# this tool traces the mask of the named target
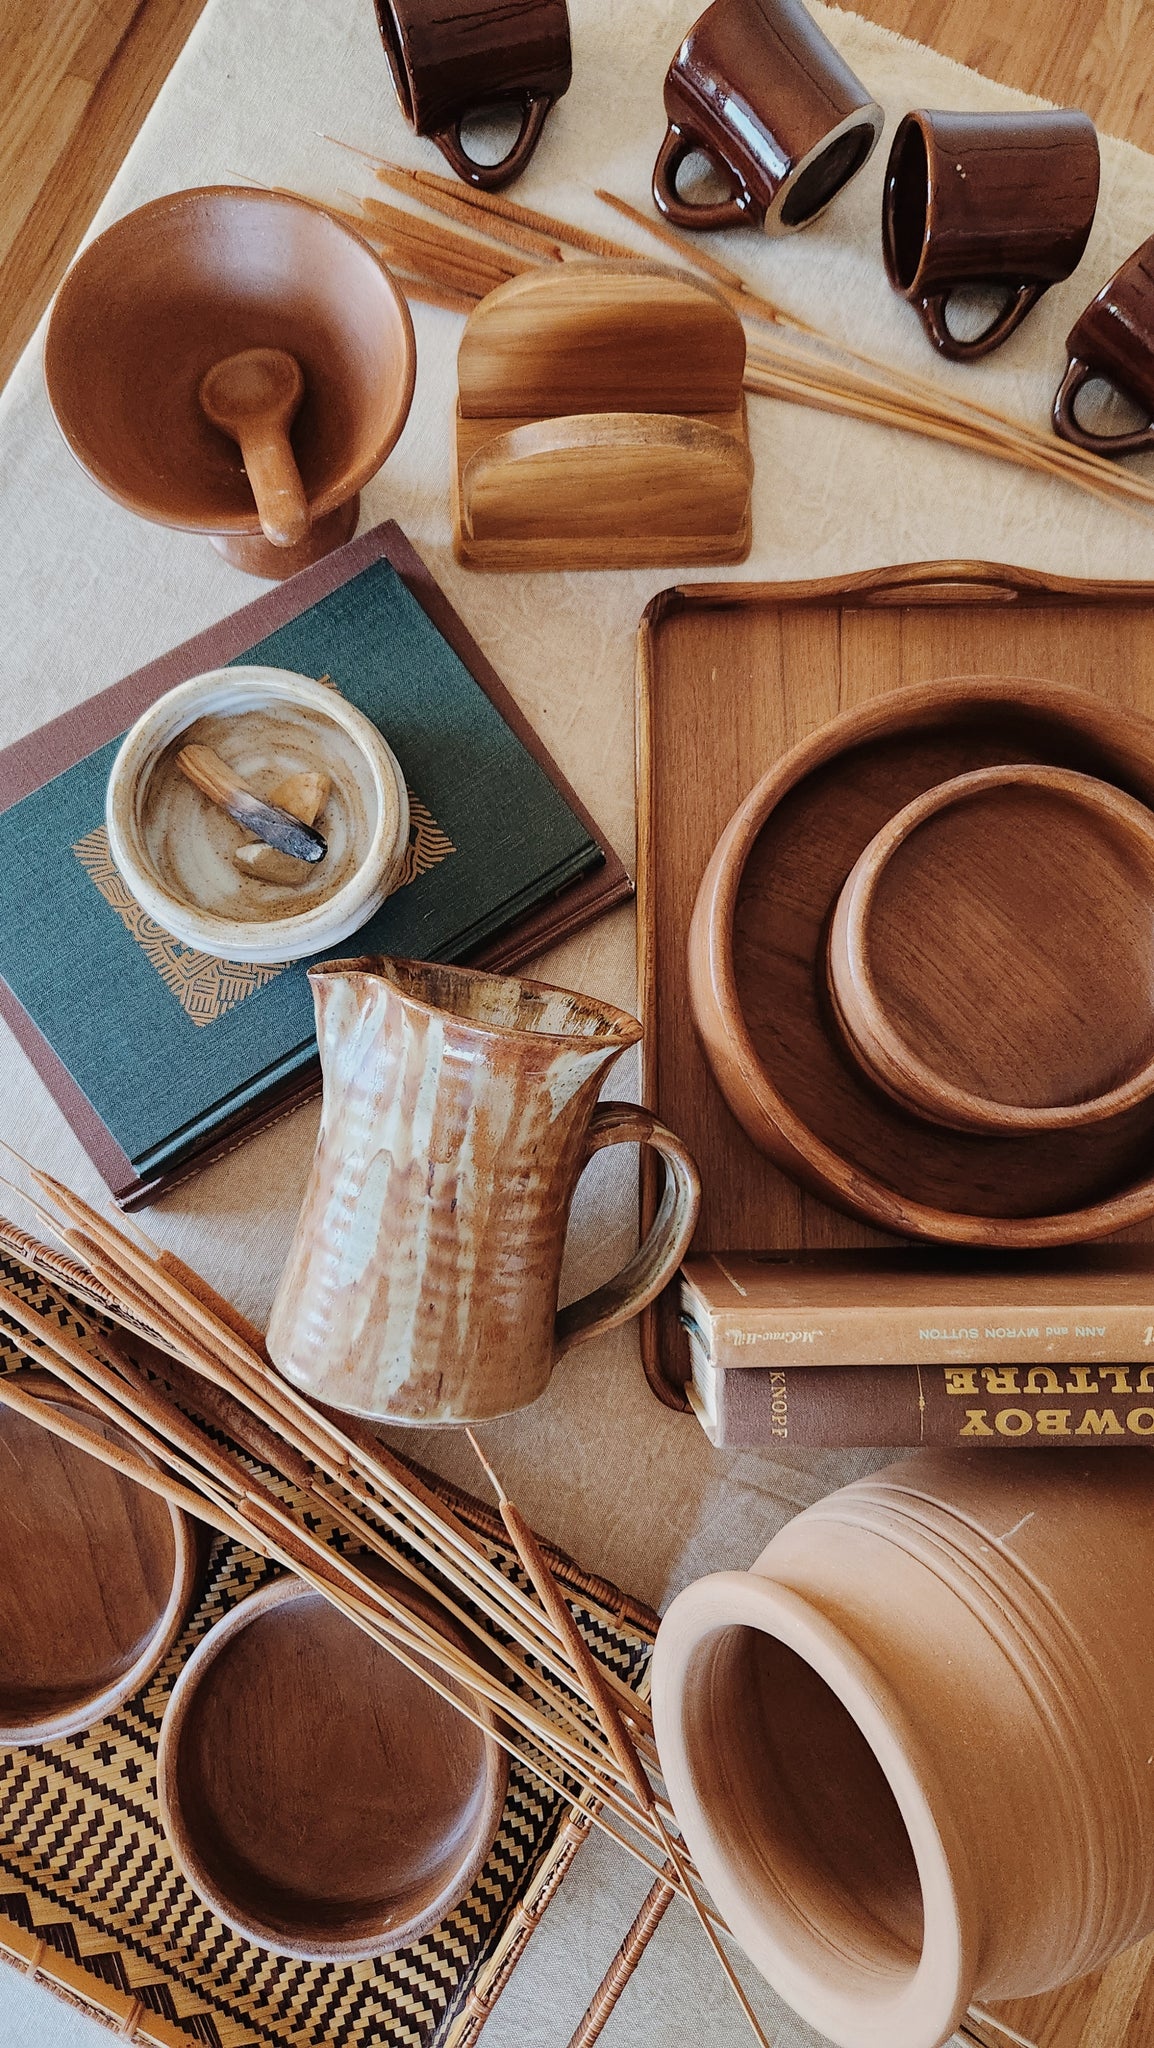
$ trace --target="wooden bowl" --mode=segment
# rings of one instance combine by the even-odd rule
[[[382,465],[405,425],[415,382],[415,343],[407,303],[370,245],[320,207],[292,195],[210,186],[160,197],[117,221],[81,253],[57,296],[45,343],[45,383],[58,426],[77,460],[100,486],[128,509],[158,523],[209,534],[231,562],[262,576],[285,577],[348,539],[355,529],[360,489]],[[290,435],[313,517],[312,533],[296,547],[278,548],[264,539],[237,443],[209,422],[198,401],[201,379],[215,363],[242,350],[263,345],[285,349],[301,363],[306,391]]]
[[[162,1724],[157,1761],[161,1815],[178,1862],[201,1899],[245,1940],[310,1962],[371,1957],[400,1948],[439,1921],[467,1893],[491,1848],[503,1811],[507,1778],[506,1752],[311,1589],[292,1577],[267,1586],[232,1610],[203,1640],[178,1678]],[[368,1568],[419,1614],[456,1642],[463,1639],[434,1605],[375,1559]]]
[[[1146,806],[1106,782],[1061,767],[1017,764],[974,771],[936,786],[900,810],[865,847],[840,893],[829,934],[829,996],[848,1045],[866,1070],[897,1102],[954,1129],[1013,1133],[1073,1129],[1110,1118],[1140,1103],[1154,1090],[1154,816]]]
[[[728,1104],[754,1145],[834,1205],[900,1236],[1015,1249],[1055,1246],[1109,1235],[1154,1215],[1154,1102],[1076,1130],[1029,1133],[954,1132],[915,1118],[878,1089],[845,1050],[825,993],[827,929],[844,882],[867,845],[895,812],[935,785],[979,768],[1034,762],[1075,769],[1107,781],[1145,804],[1154,804],[1154,722],[1083,692],[1032,679],[939,680],[892,692],[836,719],[780,760],[751,792],[721,836],[699,888],[689,939],[689,993],[702,1046]]]
[[[0,1408],[0,1738],[0,1747],[43,1744],[75,1733],[106,1717],[148,1680],[175,1640],[193,1591],[197,1564],[196,1530],[186,1517],[147,1490],[8,1408]],[[128,1441],[48,1374],[20,1372],[20,1384],[117,1444]]]
[[[106,821],[113,860],[128,889],[151,917],[184,944],[228,961],[269,964],[323,953],[363,927],[397,882],[409,842],[409,809],[404,772],[374,724],[330,687],[287,671],[240,664],[189,679],[153,703],[126,735],[113,764],[107,790]],[[333,786],[320,823],[329,845],[325,856],[297,882],[270,885],[238,869],[232,855],[251,835],[186,780],[175,758],[188,742],[208,744],[261,796],[270,797],[282,777],[299,770],[323,769]]]

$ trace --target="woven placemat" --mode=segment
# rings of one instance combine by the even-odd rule
[[[431,1933],[396,1953],[366,1962],[313,1964],[271,1955],[236,1936],[199,1899],[174,1864],[156,1804],[155,1767],[160,1722],[178,1672],[209,1628],[240,1600],[281,1572],[239,1543],[214,1538],[187,1623],[167,1658],[142,1689],[107,1719],[68,1739],[27,1749],[0,1751],[0,1956],[17,1963],[131,2040],[166,2048],[418,2048],[471,2048],[586,1833],[590,1819],[512,1760],[505,1809],[491,1854],[466,1898]],[[553,1551],[551,1558],[596,1654],[632,1683],[644,1679],[657,1618],[648,1610]],[[69,1264],[0,1219],[0,1277],[34,1307],[86,1342],[101,1333],[102,1319],[60,1282]],[[422,1474],[482,1539],[492,1559],[512,1578],[527,1584],[496,1516],[472,1498]],[[25,1370],[0,1321],[0,1370]]]

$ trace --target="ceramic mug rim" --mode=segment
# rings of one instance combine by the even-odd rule
[[[808,1599],[755,1570],[714,1573],[688,1585],[674,1600],[659,1630],[654,1654],[653,1699],[658,1749],[668,1776],[671,1757],[679,1775],[674,1808],[703,1877],[741,1947],[788,2004],[844,2048],[925,2048],[950,2036],[966,2010],[976,1977],[979,1929],[964,1926],[954,1872],[964,1852],[944,1830],[927,1787],[933,1780],[901,1701],[867,1658]],[[744,1628],[768,1637],[791,1650],[819,1677],[862,1735],[895,1801],[915,1864],[923,1917],[922,1943],[900,1989],[869,2004],[863,1996],[864,1968],[852,1989],[833,1990],[818,1969],[799,1961],[796,1948],[770,1931],[756,1909],[746,1905],[698,1788],[700,1776],[685,1745],[682,1707],[690,1664],[717,1638]],[[783,1892],[783,1924],[792,1910]]]
[[[379,908],[398,874],[408,844],[410,824],[407,790],[401,766],[377,727],[335,689],[296,672],[255,664],[205,670],[167,692],[145,710],[125,735],[110,771],[106,799],[106,824],[112,857],[128,889],[147,914],[180,941],[219,958],[245,964],[279,964],[309,956],[358,930]],[[372,777],[377,813],[367,847],[354,873],[335,893],[304,912],[258,922],[224,917],[186,905],[156,878],[137,828],[140,795],[161,753],[212,706],[221,693],[251,695],[251,708],[288,702],[315,711],[344,732],[357,747]]]
[[[765,196],[770,180],[765,168],[741,148],[742,163],[734,163],[714,131],[725,134],[731,147],[733,141],[711,102],[697,93],[691,77],[680,68],[697,30],[702,27],[712,9],[708,9],[683,40],[669,68],[665,85],[667,133],[685,131],[686,155],[697,152],[705,155],[739,187],[734,197],[739,203],[744,193],[752,203],[745,209],[747,222],[772,237],[797,233],[815,223],[857,177],[873,154],[884,130],[885,114],[879,103],[867,97],[822,134]],[[867,145],[822,202],[795,221],[783,218],[790,196],[812,166],[846,137],[858,133],[869,137]],[[692,213],[694,203],[681,199],[676,190],[675,175],[670,182],[682,208]],[[703,123],[710,132],[700,135],[694,123]],[[714,208],[702,203],[700,211],[708,216]],[[757,184],[750,177],[751,164]]]
[[[636,1018],[601,998],[514,973],[504,974],[458,964],[416,960],[400,955],[366,955],[316,961],[308,971],[310,982],[333,975],[345,980],[375,980],[388,986],[409,1006],[427,1016],[451,1016],[454,1027],[483,1037],[520,1040],[530,1038],[541,1044],[590,1049],[612,1044],[625,1051],[640,1040],[644,1029]],[[468,986],[487,982],[506,989],[511,982],[521,990],[578,1001],[612,1021],[606,1029],[590,1034],[538,1030],[531,1026],[484,1022],[455,1010],[447,1011],[445,1003],[410,991],[385,970],[393,964],[417,976],[434,975]]]

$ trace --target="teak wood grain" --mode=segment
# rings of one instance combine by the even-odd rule
[[[675,589],[655,600],[642,627],[638,666],[640,1002],[645,1029],[646,1101],[679,1130],[702,1166],[705,1191],[697,1248],[863,1246],[883,1239],[805,1192],[753,1149],[722,1101],[694,1037],[686,984],[685,945],[696,890],[717,839],[739,802],[777,757],[836,714],[904,684],[961,675],[1014,675],[1064,681],[1132,708],[1154,710],[1154,587],[1073,582],[976,563],[945,563],[786,586],[720,585]],[[646,1369],[666,1395],[685,1380],[687,1361],[668,1299],[660,1317],[646,1319]],[[712,738],[707,755],[700,746],[704,719]]]
[[[156,1669],[179,1631],[193,1589],[197,1565],[197,1534],[187,1517],[116,1471],[5,1406],[0,1415],[0,1742],[0,1748],[57,1741],[112,1713]],[[123,1443],[118,1432],[46,1372],[21,1373],[21,1387],[113,1441]]]
[[[522,276],[490,293],[470,316],[460,345],[453,494],[454,544],[462,563],[485,569],[615,568],[740,561],[749,550],[752,472],[742,388],[746,344],[740,322],[711,286],[639,265],[611,269],[582,263]]]
[[[201,1897],[245,1939],[280,1953],[316,1960],[378,1956],[417,1938],[463,1897],[487,1856],[504,1808],[508,1761],[499,1745],[307,1586],[290,1577],[275,1581],[234,1607],[201,1641],[178,1678],[162,1723],[158,1755],[158,1794],[162,1817],[179,1862]],[[434,1602],[376,1558],[367,1571],[419,1618],[462,1646],[461,1632]],[[492,1719],[482,1701],[466,1695],[487,1725]]]
[[[0,49],[3,53],[6,94],[0,132],[0,383],[10,373],[204,4],[204,0],[93,0],[48,0],[35,12],[15,0],[0,0]],[[858,12],[1014,87],[1085,109],[1105,131],[1154,149],[1154,44],[1142,0],[1073,0],[1057,13],[1028,0],[864,0]]]

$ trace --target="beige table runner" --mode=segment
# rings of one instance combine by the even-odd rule
[[[536,1408],[490,1431],[504,1476],[539,1527],[591,1567],[657,1604],[702,1570],[746,1563],[785,1518],[880,1455],[715,1453],[691,1421],[663,1411],[644,1387],[631,1331],[574,1354]],[[753,399],[750,430],[757,464],[753,555],[736,576],[786,580],[931,557],[974,556],[1089,577],[1154,577],[1154,527],[1058,486],[918,439]],[[37,336],[0,402],[2,745],[244,602],[260,588],[225,566],[204,541],[142,524],[104,498],[75,467],[54,430],[42,391]],[[363,523],[398,518],[626,861],[633,860],[633,639],[643,604],[677,574],[480,576],[458,568],[449,549],[448,472],[458,318],[417,307],[418,379],[412,418],[387,467],[364,495]],[[245,174],[325,197],[369,184],[356,160],[322,140],[323,130],[414,166],[440,160],[406,131],[393,100],[368,0],[212,0],[103,207],[98,226],[160,192]],[[862,347],[1033,420],[1045,420],[1072,317],[1154,223],[1154,161],[1127,144],[1105,143],[1099,220],[1077,275],[1053,291],[1005,350],[980,371],[939,364],[883,278],[878,227],[884,158],[896,119],[908,106],[1019,107],[1026,99],[855,17],[816,5],[813,11],[887,110],[886,137],[867,170],[812,231],[773,244],[748,231],[706,242],[784,305]],[[575,78],[516,197],[620,238],[623,228],[592,196],[599,182],[643,204],[663,124],[660,80],[692,10],[679,0],[572,0]],[[256,1317],[265,1315],[299,1199],[316,1124],[308,1109],[241,1149],[149,1213],[149,1227]],[[645,1887],[626,1858],[596,1842],[584,1852],[489,2027],[490,2048],[552,2048],[565,2041]],[[606,2041],[730,2048],[747,2034],[690,1921],[674,1909],[612,2022]],[[87,1160],[6,1031],[0,1026],[0,1133],[93,1197],[101,1191]],[[574,1293],[624,1261],[635,1225],[633,1161],[601,1157],[585,1177],[575,1217],[566,1286]],[[542,974],[633,1004],[633,917],[623,911],[542,961]],[[0,2039],[7,2048],[99,2048],[100,2031],[0,1972]],[[477,1484],[467,1449],[454,1438],[423,1436],[417,1454],[469,1486]],[[800,2048],[816,2038],[759,1991],[779,2048]],[[129,1025],[109,1058],[132,1058]]]

